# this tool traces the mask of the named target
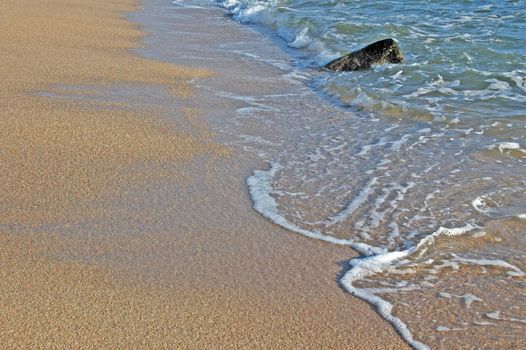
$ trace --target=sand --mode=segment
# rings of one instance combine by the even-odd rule
[[[174,87],[184,85],[187,79],[212,73],[201,70],[189,69],[136,57],[125,49],[136,47],[141,34],[133,25],[119,17],[120,11],[133,10],[133,5],[123,2],[87,1],[2,1],[0,22],[2,62],[0,73],[2,77],[2,124],[0,140],[3,167],[0,173],[0,180],[3,184],[0,201],[9,205],[3,207],[0,216],[4,225],[32,224],[75,217],[84,214],[74,212],[84,210],[88,201],[107,193],[117,182],[136,180],[144,175],[130,170],[130,166],[146,162],[187,160],[206,150],[208,146],[197,142],[187,135],[178,134],[162,123],[138,111],[129,111],[117,106],[111,109],[95,109],[85,102],[65,101],[28,95],[56,85],[125,84],[164,84]]]
[[[341,268],[336,262],[350,257],[349,249],[328,249],[320,242],[307,242],[272,225],[252,212],[243,182],[246,166],[237,162],[235,151],[214,142],[214,136],[200,118],[199,108],[186,106],[193,94],[188,79],[210,77],[218,73],[141,58],[129,50],[138,47],[144,34],[121,14],[136,10],[136,1],[70,0],[3,0],[0,8],[0,195],[0,348],[408,348],[390,327],[368,305],[350,297],[338,287],[336,280]],[[165,99],[182,108],[169,113],[165,107],[142,103],[139,97],[152,89],[165,92]],[[105,97],[112,88],[130,96],[118,102]]]

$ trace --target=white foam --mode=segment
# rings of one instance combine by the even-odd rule
[[[226,0],[220,4],[237,20],[243,23],[254,23],[263,22],[264,20],[262,15],[268,7],[259,2],[249,5],[243,1],[231,0]]]
[[[516,277],[522,277],[526,275],[521,269],[516,266],[499,259],[488,259],[482,258],[478,259],[472,258],[464,258],[459,256],[455,254],[451,254],[454,256],[453,262],[468,264],[474,265],[489,266],[504,268],[504,269],[511,270],[507,272],[508,275]]]
[[[420,240],[416,246],[415,250],[411,252],[411,255],[414,251],[418,251],[419,256],[423,255],[427,249],[427,247],[433,244],[438,237],[443,236],[459,236],[471,231],[472,231],[478,227],[471,224],[468,224],[462,227],[452,228],[447,228],[441,227],[436,231],[426,236]]]
[[[250,195],[253,201],[254,209],[262,215],[266,217],[276,224],[286,229],[303,235],[307,237],[312,238],[330,243],[339,245],[350,246],[363,254],[368,255],[377,254],[385,250],[382,248],[374,247],[364,243],[356,243],[351,240],[338,238],[330,235],[323,234],[318,231],[310,231],[302,228],[289,221],[279,213],[277,201],[272,196],[273,191],[271,182],[273,178],[282,167],[277,163],[273,163],[268,170],[264,171],[258,170],[254,171],[252,176],[247,178],[247,184],[249,188]]]
[[[495,312],[487,313],[486,316],[487,317],[494,320],[500,320],[514,322],[526,324],[526,319],[522,319],[511,317],[505,317],[501,316],[501,312],[499,311],[493,311]]]
[[[440,228],[436,231],[420,240],[417,245],[402,251],[394,251],[363,258],[352,259],[349,263],[353,269],[348,271],[342,279],[342,284],[348,292],[368,302],[378,310],[379,314],[392,324],[398,331],[403,338],[415,349],[429,349],[428,346],[414,339],[406,324],[392,314],[392,305],[385,300],[370,292],[370,290],[357,288],[353,286],[353,282],[363,279],[382,272],[400,262],[404,258],[427,249],[427,246],[433,243],[438,236],[454,236],[461,235],[475,229],[475,226],[469,224],[465,226],[457,228]],[[403,266],[403,264],[396,266]]]
[[[500,318],[500,311],[493,311],[495,312],[487,313],[486,315],[487,317],[492,319],[499,320]]]
[[[281,12],[285,9],[294,12],[302,12],[288,7],[279,6],[275,1],[215,0],[221,6],[238,21],[242,23],[247,23],[262,24],[275,30],[275,33],[287,42],[289,47],[300,49],[307,49],[315,56],[318,63],[325,63],[339,56],[327,49],[322,41],[314,38],[309,35],[308,27],[303,27],[295,28],[296,23],[290,23],[290,18]]]
[[[515,83],[518,88],[524,92],[526,92],[526,71],[524,71],[517,70],[507,73],[503,73],[502,75],[509,78]]]
[[[507,82],[496,79],[487,79],[486,82],[490,83],[490,84],[487,89],[492,90],[510,90],[512,89],[510,85]]]
[[[471,224],[455,228],[446,228],[442,227],[421,239],[418,243],[404,250],[392,251],[347,239],[342,239],[316,231],[306,230],[289,221],[279,213],[278,204],[273,195],[272,180],[282,168],[280,164],[274,162],[268,170],[257,170],[246,180],[255,210],[275,223],[286,229],[306,236],[333,244],[348,246],[360,252],[363,256],[349,261],[350,268],[341,279],[341,283],[347,292],[362,299],[372,305],[383,318],[392,324],[407,343],[417,350],[430,349],[427,345],[415,339],[405,323],[392,314],[393,305],[376,294],[402,289],[412,290],[418,286],[402,286],[394,288],[356,288],[353,283],[387,271],[392,271],[409,266],[409,273],[414,270],[410,269],[408,257],[414,255],[421,257],[439,236],[459,236],[479,228]],[[453,260],[445,261],[442,266],[437,266],[435,270],[448,266],[458,269],[458,264],[473,264],[485,266],[493,266],[511,270],[507,273],[512,276],[525,276],[524,272],[515,266],[501,260],[479,259],[464,258],[453,254]],[[378,181],[373,177],[354,200],[341,212],[327,221],[330,222],[338,222],[344,219],[358,208],[369,195]],[[442,292],[441,297],[455,297],[461,299],[465,307],[470,307],[473,302],[478,302],[483,300],[474,295],[468,294],[458,296]]]
[[[392,304],[376,295],[369,290],[357,288],[353,286],[353,282],[360,280],[366,277],[371,276],[384,271],[397,261],[408,256],[409,251],[395,251],[363,258],[353,259],[349,262],[351,268],[344,276],[340,282],[349,293],[356,296],[374,306],[379,314],[393,325],[404,339],[414,348],[418,350],[428,350],[428,346],[414,339],[406,324],[392,314]]]
[[[440,292],[439,291],[438,296],[442,298],[449,299],[456,298],[461,300],[463,304],[466,308],[469,308],[473,302],[479,302],[483,301],[482,299],[472,294],[458,295],[448,293],[444,292]]]
[[[273,163],[268,170],[256,170],[247,180],[247,185],[256,210],[261,214],[282,227],[310,238],[321,240],[333,244],[349,246],[362,253],[364,257],[353,259],[348,262],[351,268],[343,277],[341,281],[343,287],[350,293],[366,301],[375,307],[380,315],[394,326],[402,337],[414,348],[418,350],[428,350],[428,346],[414,339],[406,324],[392,314],[392,305],[387,301],[374,294],[374,289],[361,289],[353,286],[353,282],[372,276],[387,270],[398,264],[403,267],[403,259],[417,252],[424,250],[440,236],[457,236],[473,230],[475,226],[469,224],[464,227],[454,228],[441,228],[420,240],[418,244],[405,250],[399,251],[387,251],[383,248],[376,247],[346,239],[342,239],[316,231],[306,230],[286,220],[279,212],[277,202],[272,196],[272,180],[282,167],[278,163]],[[357,205],[353,200],[340,217],[344,217],[347,212],[352,212]],[[371,188],[376,182],[371,180],[366,188]],[[363,198],[369,189],[364,194],[358,197]],[[339,215],[332,221],[340,219]]]
[[[491,210],[488,206],[486,200],[488,196],[489,195],[483,195],[476,197],[471,203],[473,208],[479,212],[485,215],[490,216],[491,212]]]
[[[370,144],[364,145],[363,145],[361,150],[355,155],[358,156],[365,156],[373,147],[382,146],[386,144],[386,142],[385,137],[381,137],[378,142]]]
[[[409,190],[415,186],[416,183],[410,182],[405,186],[396,182],[391,183],[383,189],[383,194],[375,199],[374,206],[370,211],[371,225],[364,227],[369,230],[379,226],[380,224],[385,218],[387,214],[396,210],[398,202],[402,201],[405,197],[405,195]],[[389,234],[390,243],[394,243],[393,238],[399,236],[399,230],[394,221],[389,226],[393,229]],[[393,194],[397,195],[391,200],[387,202],[387,198],[392,196]],[[388,204],[387,208],[383,210],[379,209],[387,203]]]
[[[452,297],[452,295],[446,292],[439,292],[438,295],[439,297],[447,299],[451,299]]]
[[[385,248],[375,247],[348,239],[336,237],[324,229],[316,230],[312,229],[303,223],[290,219],[287,213],[295,208],[287,208],[286,214],[280,206],[280,199],[283,194],[275,191],[272,185],[275,177],[283,168],[276,162],[267,170],[254,172],[246,181],[256,210],[274,223],[286,229],[308,237],[334,244],[352,247],[369,256],[369,258],[355,259],[350,262],[355,277],[360,278],[376,274],[391,268],[395,271],[402,271],[403,259],[413,254],[423,254],[429,245],[433,244],[436,238],[441,235],[453,236],[460,235],[473,228],[448,229],[442,228],[421,240],[412,248],[400,251],[385,252]],[[268,27],[279,32],[279,35],[287,41],[289,46],[296,48],[315,48],[318,44],[315,37],[316,31],[309,32],[307,27],[293,28],[299,24],[286,23],[274,10],[283,2],[269,1],[225,0],[221,2],[237,20],[245,22],[272,24]],[[383,193],[383,180],[379,181],[377,177],[372,176],[360,182],[362,187],[355,188],[355,196],[343,203],[339,212],[321,222],[329,225],[341,224],[337,229],[343,229],[351,217],[362,216],[365,207],[369,208],[369,201],[374,203],[374,212],[368,212],[364,222],[372,226],[361,225],[364,231],[364,237],[376,237],[377,232],[367,232],[368,228],[375,227],[388,218],[389,211],[396,203],[388,207],[388,200],[393,197],[382,196],[376,197],[376,193]],[[365,290],[355,289],[355,295],[360,295],[365,300],[376,306],[380,314],[393,324],[409,343],[418,348],[426,348],[426,346],[414,339],[404,323],[391,314],[392,305],[379,297],[371,290]],[[414,94],[429,94],[429,98],[437,96],[436,92],[445,95],[443,99],[458,100],[454,96],[462,100],[462,90],[456,82],[447,82],[439,74],[437,79]],[[509,78],[505,81],[495,79],[487,81],[487,90],[473,92],[476,96],[487,97],[493,97],[516,90],[514,82],[522,87],[526,86],[520,74],[515,74],[515,80]],[[408,150],[415,136],[420,138],[423,144],[428,140],[431,148],[435,146],[432,142],[432,135],[421,135],[432,130],[428,128],[417,131],[418,135],[405,135],[399,141],[388,140],[387,148],[391,147],[392,151]],[[407,223],[405,215],[403,220],[396,220],[388,224],[388,237],[399,237],[395,242],[405,244],[406,234],[402,238],[399,231],[413,229],[412,227],[398,228],[396,221]],[[370,93],[365,88],[354,101],[354,103],[369,106],[380,103],[376,99],[380,93]],[[325,156],[331,161],[331,154],[320,146],[324,152],[302,153],[311,163],[318,162],[320,167],[325,164]],[[488,216],[491,209],[481,196],[471,202],[474,209]],[[366,145],[359,149],[357,156],[365,156],[377,151],[374,147],[386,144],[381,141],[377,144]],[[520,145],[515,142],[497,144],[496,148],[503,153],[509,150],[521,150]],[[352,148],[340,143],[334,151],[343,154]],[[465,294],[462,299],[467,307],[476,301]],[[283,78],[302,81],[303,77],[296,78],[296,74],[286,74]],[[263,144],[264,140],[246,137],[246,141]],[[417,175],[422,176],[420,167],[408,168]],[[393,188],[391,193],[396,192],[403,198],[403,189]],[[466,129],[463,133],[471,135],[468,141],[474,136],[472,129]],[[452,122],[458,124],[464,118],[462,114],[458,114],[461,118],[455,118]],[[379,168],[370,171],[372,175],[377,175],[382,173]],[[436,228],[441,212],[431,223]],[[426,203],[423,211],[429,210],[431,215],[435,214]],[[510,269],[510,274],[518,274],[523,271]],[[517,218],[526,220],[526,214],[518,214]],[[422,219],[417,224],[421,225],[429,223]],[[456,137],[455,142],[463,143],[463,139]],[[414,237],[420,237],[422,232],[415,232]],[[251,110],[239,111],[250,115]],[[298,11],[291,8],[282,8],[288,11]],[[397,78],[401,75],[400,71],[392,77]],[[437,109],[437,113],[447,114],[442,110]],[[412,68],[408,66],[408,76]],[[412,156],[408,155],[410,165]],[[430,172],[433,166],[425,170]],[[351,279],[350,286],[345,287],[353,288]],[[468,206],[468,214],[473,215],[473,211],[469,212]],[[466,54],[468,60],[473,59]],[[287,169],[292,165],[286,164]],[[393,170],[393,177],[397,175]],[[405,269],[410,272],[415,270]],[[363,161],[369,161],[368,157]],[[366,163],[366,169],[370,164]],[[397,166],[397,163],[389,168]],[[415,217],[416,221],[421,217]],[[369,74],[374,75],[375,71]],[[422,167],[427,163],[423,162]]]
[[[333,225],[343,221],[347,218],[359,208],[368,198],[373,192],[374,187],[378,181],[378,177],[373,177],[364,187],[356,197],[351,201],[347,205],[342,211],[328,219],[328,226]]]
[[[288,43],[288,46],[294,48],[304,48],[310,45],[312,41],[312,39],[308,34],[308,28],[303,28],[303,29],[299,31],[299,33],[295,36],[294,40]]]
[[[489,149],[497,149],[502,153],[507,150],[518,150],[526,154],[526,150],[522,149],[519,143],[513,142],[502,142],[489,146]]]

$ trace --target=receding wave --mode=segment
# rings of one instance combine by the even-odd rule
[[[290,231],[331,244],[348,246],[362,254],[343,269],[340,284],[346,291],[372,304],[413,348],[476,348],[483,343],[488,348],[524,349],[526,310],[522,302],[526,282],[524,257],[526,221],[526,41],[526,2],[434,2],[406,1],[382,2],[342,1],[317,2],[296,0],[229,0],[217,1],[236,21],[263,26],[284,40],[295,60],[293,65],[265,55],[264,49],[242,54],[280,69],[282,83],[291,84],[291,94],[244,96],[230,96],[246,104],[238,109],[231,135],[241,135],[235,143],[267,162],[268,168],[254,170],[247,183],[255,209],[263,216]],[[333,73],[318,68],[333,58],[385,37],[395,37],[405,54],[405,62],[374,67],[366,71]]]

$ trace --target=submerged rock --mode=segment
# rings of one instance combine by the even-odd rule
[[[332,61],[325,66],[325,68],[334,71],[352,71],[365,69],[369,69],[374,64],[399,63],[403,61],[403,54],[395,41],[391,38],[375,42],[359,50],[350,53],[344,56]]]

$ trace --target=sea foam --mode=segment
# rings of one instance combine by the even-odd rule
[[[469,223],[463,227],[451,228],[441,227],[434,232],[421,238],[417,244],[404,250],[394,251],[387,251],[385,247],[375,247],[368,244],[347,239],[342,239],[316,231],[307,230],[287,220],[279,211],[278,203],[273,196],[272,180],[283,167],[279,164],[273,163],[268,170],[257,170],[247,179],[247,183],[254,207],[259,213],[281,227],[308,237],[334,244],[348,246],[358,251],[364,256],[349,260],[350,270],[341,278],[341,283],[348,292],[366,301],[375,307],[379,314],[393,325],[404,339],[414,348],[419,350],[430,349],[427,345],[415,339],[406,324],[391,313],[393,305],[386,300],[375,294],[374,290],[354,287],[354,283],[369,277],[376,275],[396,266],[401,267],[408,263],[405,259],[413,255],[421,256],[440,236],[460,236],[479,228]],[[509,274],[513,276],[523,276],[523,272],[515,266],[500,260],[478,259],[463,258],[455,255],[451,264],[474,264],[496,266],[511,270]],[[479,301],[478,297],[466,295],[462,297],[468,307],[473,301]],[[357,198],[363,198],[362,194]]]

